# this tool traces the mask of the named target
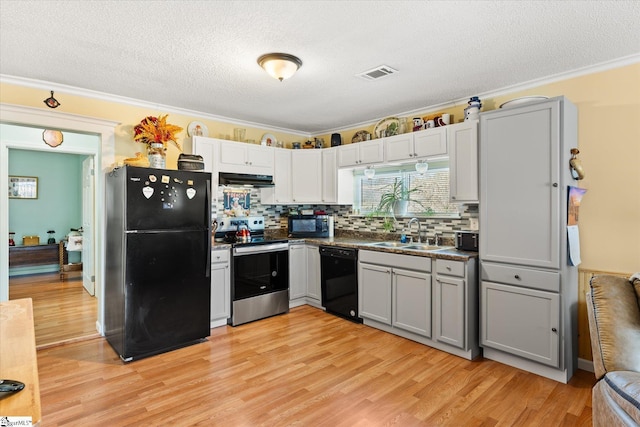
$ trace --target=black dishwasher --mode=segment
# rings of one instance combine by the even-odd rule
[[[322,304],[325,308],[327,312],[361,324],[362,320],[358,314],[358,291],[357,268],[357,249],[328,246],[320,246],[319,248],[321,263],[321,292]]]

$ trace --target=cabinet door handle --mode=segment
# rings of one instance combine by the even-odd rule
[[[553,331],[551,332],[555,332],[553,333],[557,332],[557,327],[556,329],[555,327],[551,329]]]
[[[553,187],[558,187],[558,183],[553,183],[553,185],[552,183]]]
[[[520,278],[520,276],[516,274],[514,277],[519,280]]]

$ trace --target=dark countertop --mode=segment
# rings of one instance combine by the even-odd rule
[[[464,251],[458,250],[450,246],[444,246],[440,249],[431,250],[427,251],[423,250],[412,250],[399,247],[395,248],[389,247],[372,246],[372,243],[377,243],[381,240],[374,240],[360,239],[349,237],[332,237],[330,238],[319,238],[289,239],[290,242],[299,240],[307,244],[347,247],[362,250],[367,250],[408,255],[427,257],[437,259],[443,259],[465,261],[479,257],[477,252]]]
[[[383,252],[409,255],[427,257],[435,259],[442,259],[464,261],[479,257],[477,252],[464,251],[458,250],[450,246],[444,246],[440,249],[426,251],[424,250],[411,250],[400,247],[395,248],[389,247],[372,246],[372,244],[380,242],[382,240],[354,237],[331,237],[327,238],[288,238],[290,244],[305,244],[335,246]],[[230,249],[232,244],[220,242],[212,242],[212,250]],[[278,237],[285,238],[283,235]]]

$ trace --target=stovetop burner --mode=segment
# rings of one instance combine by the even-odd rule
[[[262,236],[251,236],[248,240],[244,240],[235,236],[230,236],[228,239],[225,235],[225,242],[234,244],[232,246],[249,245],[255,245],[277,243],[285,243],[289,241],[287,239],[273,238]]]

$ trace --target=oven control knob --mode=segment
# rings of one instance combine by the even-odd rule
[[[354,316],[355,318],[356,314],[354,310],[350,310],[350,314],[353,318]]]
[[[277,271],[272,271],[271,275],[273,276],[271,277],[276,277],[277,275]]]

